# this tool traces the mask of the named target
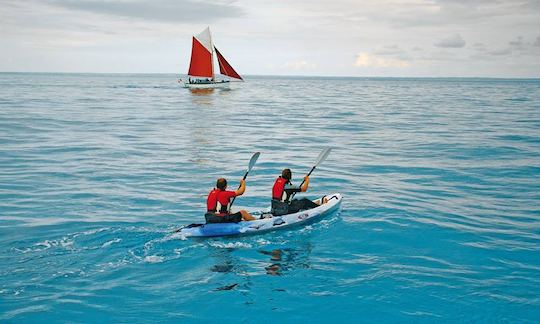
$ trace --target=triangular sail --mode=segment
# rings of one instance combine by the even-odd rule
[[[225,59],[222,54],[218,51],[218,49],[214,47],[214,48],[216,52],[221,74],[234,78],[238,79],[243,80],[242,78],[232,67]]]
[[[198,77],[207,77],[213,79],[214,75],[213,62],[213,48],[211,36],[208,26],[205,30],[198,35],[193,37],[192,53],[190,65],[188,75]]]

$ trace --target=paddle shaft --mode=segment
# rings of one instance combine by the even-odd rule
[[[236,197],[237,196],[233,197],[233,199],[230,204],[229,211],[232,206],[236,198]],[[249,172],[250,171],[247,171],[244,176],[243,179],[244,180],[246,179]],[[238,188],[239,190],[241,187],[241,183]]]
[[[329,154],[331,150],[331,148],[326,148],[320,153],[315,164],[307,175],[308,178],[314,170],[315,170],[317,166],[325,160]],[[292,200],[293,197],[295,196],[296,192],[293,192],[290,198]],[[301,188],[305,181],[305,178],[301,183],[299,187]]]
[[[248,168],[245,174],[244,175],[243,179],[244,181],[247,177],[249,173],[256,163],[260,155],[260,152],[255,152],[257,153],[253,154],[249,162]],[[229,212],[236,198],[236,195],[231,202],[229,206]],[[241,187],[241,183],[238,188],[239,190]]]
[[[316,166],[313,166],[311,170],[310,171],[306,176],[309,177],[311,174],[316,168]],[[301,186],[305,183],[305,179],[301,182],[300,187],[303,187]]]
[[[311,174],[316,168],[316,166],[313,166],[309,173],[305,176],[309,177]],[[292,197],[293,199],[294,197],[296,193],[297,192],[293,192],[290,198],[292,201]],[[301,189],[303,184],[305,183],[305,178],[301,183],[299,187]]]
[[[235,199],[236,199],[236,195],[231,202],[231,204],[229,206],[229,210],[231,209],[232,205],[233,204]],[[245,173],[247,174],[244,174],[244,178],[243,176],[242,180],[246,180],[247,176],[247,175],[249,172],[249,171]],[[238,187],[239,190],[242,186],[242,185],[241,183]]]

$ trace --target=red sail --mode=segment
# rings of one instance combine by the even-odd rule
[[[192,76],[201,77],[206,77],[213,78],[212,57],[212,53],[208,50],[193,36],[193,42],[191,60],[188,75]]]
[[[242,78],[232,67],[225,59],[221,54],[215,46],[214,48],[216,52],[221,74],[234,78],[238,79],[243,80]]]

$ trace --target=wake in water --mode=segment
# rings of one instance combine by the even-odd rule
[[[156,227],[146,224],[119,224],[100,227],[94,224],[88,229],[50,238],[32,239],[27,238],[3,253],[3,257],[13,264],[25,264],[29,262],[37,266],[31,268],[19,267],[12,273],[4,273],[6,280],[14,276],[27,279],[29,284],[43,283],[65,278],[76,282],[80,280],[95,280],[99,277],[134,267],[145,267],[145,264],[176,263],[184,264],[187,271],[192,262],[203,262],[205,258],[214,257],[216,264],[206,266],[206,272],[235,272],[242,275],[270,274],[274,275],[291,267],[290,257],[287,266],[269,271],[276,263],[264,265],[267,259],[259,256],[270,255],[270,261],[282,260],[269,251],[286,251],[284,255],[290,255],[291,249],[286,246],[295,245],[296,241],[316,230],[323,230],[340,218],[336,216],[299,231],[287,232],[283,231],[271,236],[259,237],[258,236],[204,239],[185,239],[178,233],[171,233],[172,226]],[[242,258],[236,260],[231,255],[243,250],[254,258],[247,263]],[[1,293],[6,295],[17,294],[18,288],[5,285]],[[227,261],[220,260],[228,254]],[[245,273],[236,270],[244,268]],[[251,253],[258,250],[260,255]],[[222,263],[229,264],[224,267]]]

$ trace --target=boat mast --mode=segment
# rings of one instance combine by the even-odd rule
[[[212,40],[212,36],[210,31],[209,26],[207,27],[210,41],[211,57],[212,75],[212,79],[210,80],[214,81],[215,80],[214,65],[214,48]]]

